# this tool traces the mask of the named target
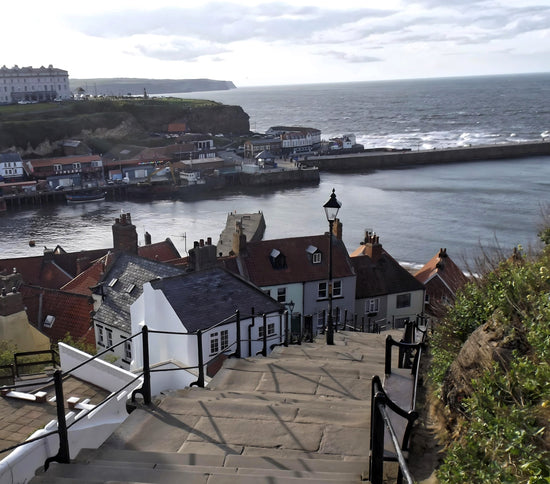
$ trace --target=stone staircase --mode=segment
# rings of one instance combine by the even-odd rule
[[[385,333],[379,335],[348,332],[335,333],[335,345],[327,347],[321,337],[314,343],[276,348],[268,358],[229,359],[206,388],[188,388],[161,394],[151,406],[137,408],[98,450],[84,449],[71,464],[52,464],[47,472],[40,473],[31,480],[31,484],[62,483],[94,484],[99,483],[282,484],[304,482],[328,484],[360,483],[368,478],[368,467],[371,377],[375,374],[383,375]],[[397,339],[400,333],[392,332]]]

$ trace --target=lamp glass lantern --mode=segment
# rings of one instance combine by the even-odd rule
[[[339,210],[341,207],[341,202],[338,201],[335,194],[335,189],[333,189],[329,199],[323,206],[326,215],[327,221],[331,222],[335,221]]]

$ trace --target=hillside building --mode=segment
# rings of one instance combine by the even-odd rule
[[[13,68],[8,68],[4,65],[0,70],[0,103],[26,103],[44,101],[52,101],[56,99],[68,99],[72,97],[69,85],[68,71],[56,68],[51,65],[47,67],[41,66],[40,68],[26,67],[18,67],[16,64]]]

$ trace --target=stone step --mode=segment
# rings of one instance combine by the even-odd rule
[[[225,392],[220,397],[220,392],[204,390],[175,396],[169,395],[159,404],[159,408],[172,415],[202,416],[212,418],[222,417],[247,419],[253,422],[265,420],[277,421],[311,423],[327,423],[348,426],[368,427],[370,419],[370,401],[361,401],[357,400],[349,401],[334,398],[324,399],[317,396],[306,395],[296,398],[287,394],[275,394],[276,398],[258,398],[257,394],[235,394],[230,395]]]
[[[193,387],[174,391],[167,393],[164,398],[180,398],[183,404],[194,401],[205,402],[222,402],[226,400],[251,404],[255,402],[259,404],[282,404],[309,405],[313,408],[320,407],[320,408],[336,406],[344,410],[349,411],[359,410],[363,409],[365,404],[370,405],[370,401],[366,401],[353,399],[348,400],[343,398],[325,395],[325,396],[291,393],[257,392],[252,391],[213,389],[208,387],[204,388]]]
[[[292,483],[296,482],[349,483],[361,483],[361,476],[356,473],[332,472],[321,472],[272,468],[268,469],[253,469],[230,467],[184,466],[144,463],[111,461],[103,465],[98,463],[88,464],[52,464],[50,468],[42,477],[51,478],[51,482],[59,482],[58,478],[78,478],[82,476],[88,476],[93,481],[139,482],[164,484],[197,483],[225,482],[242,483]]]
[[[361,475],[368,466],[367,459],[346,461],[342,460],[326,459],[320,454],[315,458],[298,455],[294,456],[274,455],[244,455],[228,454],[224,455],[158,452],[143,452],[125,449],[83,449],[73,463],[100,465],[106,466],[110,462],[117,466],[123,463],[128,466],[134,465],[136,466],[167,469],[177,467],[194,466],[199,469],[208,468],[224,468],[247,469],[252,473],[252,469],[296,471],[305,472],[317,472]]]
[[[117,448],[129,448],[144,451],[178,452],[185,444],[192,442],[217,444],[221,449],[241,447],[256,447],[289,449],[305,452],[315,452],[347,456],[366,456],[368,452],[368,411],[356,417],[361,426],[343,426],[336,421],[326,422],[323,415],[305,409],[302,417],[292,420],[284,420],[286,410],[280,412],[276,409],[266,411],[272,412],[273,418],[269,420],[253,420],[254,415],[248,415],[244,418],[228,417],[214,417],[210,415],[182,415],[172,414],[162,408],[154,409],[136,409],[126,420],[105,442],[102,447]]]

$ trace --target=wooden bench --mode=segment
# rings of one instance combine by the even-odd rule
[[[389,335],[386,340],[385,373],[383,380],[378,376],[374,376],[372,380],[371,409],[370,478],[372,482],[376,482],[376,478],[373,479],[373,473],[381,472],[380,466],[383,466],[383,461],[400,461],[395,445],[397,443],[405,461],[408,455],[411,434],[414,423],[418,417],[416,410],[416,398],[419,374],[419,367],[424,345],[423,342],[417,343],[408,343],[396,341]],[[388,425],[379,422],[380,418],[376,407],[379,402],[383,402],[387,416],[393,430],[396,442],[393,441]],[[401,464],[397,482],[402,482]],[[397,347],[399,351],[397,357],[392,351],[393,347]],[[372,455],[381,454],[381,459]]]

